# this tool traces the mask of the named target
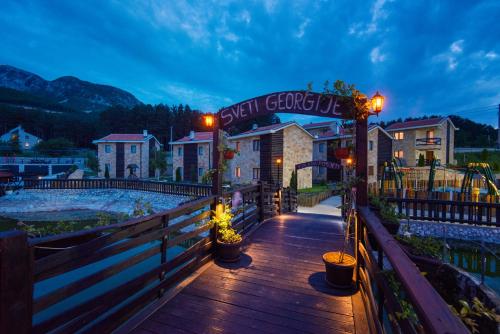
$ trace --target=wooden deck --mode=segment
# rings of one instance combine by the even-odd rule
[[[279,216],[265,222],[251,237],[245,249],[240,263],[231,265],[214,263],[190,284],[137,327],[132,333],[325,333],[364,333],[366,330],[361,299],[357,293],[332,289],[324,281],[324,268],[321,256],[326,251],[340,248],[342,244],[342,237],[341,221],[331,216],[298,213]]]

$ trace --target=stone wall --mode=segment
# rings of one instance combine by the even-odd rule
[[[141,158],[143,147],[140,143],[124,143],[124,169],[125,167],[124,175],[126,179],[130,175],[130,170],[126,167],[131,164],[135,164],[140,168],[134,172],[137,177],[142,177],[143,173],[143,167]],[[131,148],[132,144],[136,146],[136,153],[131,153]]]
[[[378,170],[378,133],[380,129],[376,128],[368,132],[368,151],[367,160],[368,170],[367,174],[369,179],[367,180],[368,184],[372,184],[377,182]],[[370,151],[370,142],[374,145]]]
[[[291,175],[295,169],[295,165],[301,163],[308,162],[313,160],[313,138],[308,134],[296,126],[291,126],[284,129],[283,165],[283,187],[289,187]],[[312,187],[312,168],[303,168],[298,173],[297,184],[299,189]]]
[[[446,238],[453,239],[471,241],[469,240],[478,241],[484,240],[484,242],[491,243],[500,244],[500,227],[482,226],[478,226],[463,224],[439,222],[417,221],[409,220],[411,221],[401,220],[401,227],[398,233],[403,233],[407,231],[413,234],[424,237],[430,237],[443,238],[446,232]],[[408,223],[409,225],[409,231],[408,228]]]
[[[203,174],[205,174],[210,168],[211,170],[212,165],[210,162],[213,153],[212,150],[212,143],[199,143],[198,146],[197,150],[198,158],[198,169],[203,167]],[[201,183],[203,178],[203,177],[204,176],[199,174],[198,170],[197,169],[198,177],[198,182]],[[202,147],[203,152],[200,155],[200,147]]]
[[[239,184],[255,183],[259,181],[258,179],[253,179],[253,168],[260,168],[260,151],[253,151],[253,140],[259,140],[260,136],[255,136],[253,137],[248,137],[232,140],[229,142],[229,146],[234,149],[236,149],[236,143],[239,142],[239,152],[235,154],[234,158],[228,162],[228,169],[225,174],[225,180],[231,181],[232,183]],[[238,166],[241,172],[241,176],[236,178],[235,171]]]
[[[173,172],[172,178],[173,176],[173,181],[176,181],[176,172],[177,168],[183,168],[183,157],[182,153],[180,156],[178,153],[178,149],[180,146],[183,150],[183,146],[185,145],[174,144],[173,147],[173,156],[172,160],[173,166]],[[182,172],[181,174],[181,178],[183,178]]]
[[[98,150],[99,168],[100,170],[98,174],[101,178],[105,176],[105,165],[108,164],[110,165],[109,174],[110,178],[116,178],[116,145],[113,143],[98,143]],[[105,153],[105,145],[110,145],[111,149],[110,153]]]
[[[393,157],[396,151],[403,150],[404,154],[403,160],[405,161],[407,166],[416,166],[416,160],[418,157],[416,154],[415,146],[416,132],[415,130],[408,130],[404,131],[404,139],[400,140],[394,139],[393,144]],[[395,133],[400,131],[391,131],[390,134],[394,137]]]

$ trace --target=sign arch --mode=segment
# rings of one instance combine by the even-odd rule
[[[341,164],[334,162],[318,160],[297,164],[295,166],[295,170],[299,170],[304,168],[317,166],[318,167],[324,167],[328,169],[340,169],[342,168]]]

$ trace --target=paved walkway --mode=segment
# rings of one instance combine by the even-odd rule
[[[309,213],[318,214],[331,215],[341,217],[341,209],[339,208],[341,205],[341,196],[333,196],[321,202],[317,205],[313,207],[307,207],[299,206],[298,211],[300,213]]]
[[[158,333],[341,333],[363,333],[367,330],[364,326],[362,303],[359,294],[330,288],[324,281],[324,266],[322,262],[322,254],[328,250],[339,249],[342,244],[342,232],[341,221],[331,216],[295,213],[276,217],[265,222],[251,237],[239,264],[213,264],[189,285],[140,325],[134,332],[143,334]]]

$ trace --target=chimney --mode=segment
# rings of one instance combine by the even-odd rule
[[[146,137],[148,136],[148,130],[143,130],[143,136]]]
[[[258,124],[256,123],[255,122],[252,126],[252,130],[256,130],[258,128]]]
[[[195,133],[192,129],[189,134],[189,138],[192,140],[194,140],[195,136]]]

